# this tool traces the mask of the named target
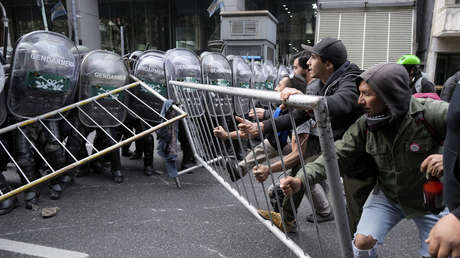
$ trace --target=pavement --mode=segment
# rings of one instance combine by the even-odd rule
[[[202,168],[180,177],[182,188],[178,189],[173,181],[167,175],[146,177],[142,171],[142,162],[122,159],[125,182],[121,184],[114,184],[108,174],[93,174],[83,177],[76,178],[76,182],[66,190],[60,200],[54,201],[49,199],[46,185],[39,186],[41,194],[39,208],[34,211],[24,209],[23,197],[19,194],[20,206],[8,214],[0,217],[0,257],[148,257],[297,257],[271,233],[229,193],[224,189],[212,175]],[[393,229],[379,248],[379,257],[418,257],[418,233],[413,222],[405,220]],[[315,227],[305,220],[310,210],[308,202],[304,201],[299,210],[299,233],[289,235],[312,257],[321,257]],[[319,224],[319,231],[324,257],[339,257],[340,253],[334,221]],[[46,219],[41,216],[40,209],[47,207],[59,207],[59,212],[54,216]],[[165,171],[161,158],[155,155],[155,168]],[[14,176],[10,171],[6,171],[7,176],[14,181]],[[255,192],[261,192],[261,186],[257,183]],[[260,194],[259,202],[262,207],[265,202]],[[248,176],[244,179],[249,187]]]

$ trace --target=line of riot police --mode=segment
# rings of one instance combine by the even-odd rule
[[[125,60],[116,53],[103,50],[90,50],[82,46],[76,47],[73,42],[61,34],[45,31],[35,31],[22,36],[16,44],[11,58],[10,73],[6,76],[0,68],[0,127],[4,127],[63,107],[118,88],[130,83],[130,74],[139,79],[162,96],[173,100],[177,104],[189,102],[188,119],[194,123],[179,123],[178,137],[183,154],[181,171],[194,165],[193,147],[186,137],[204,138],[202,131],[212,133],[212,128],[222,124],[227,130],[234,130],[231,121],[233,115],[248,117],[250,103],[248,99],[224,96],[210,93],[206,95],[195,90],[188,90],[185,97],[176,96],[173,88],[168,84],[169,80],[203,83],[226,87],[227,86],[273,90],[276,80],[283,76],[268,62],[264,65],[256,62],[250,64],[238,56],[224,56],[218,53],[205,52],[199,57],[188,49],[172,49],[165,52],[153,50],[137,51]],[[14,160],[17,172],[24,186],[63,167],[83,159],[92,153],[97,152],[165,121],[165,115],[161,113],[164,102],[142,87],[138,86],[53,116],[0,135],[1,145],[0,151],[1,171],[5,171],[9,162]],[[124,179],[121,163],[120,151],[118,149],[83,166],[78,167],[48,181],[49,198],[58,200],[66,188],[72,183],[75,175],[81,175],[91,171],[100,172],[110,167],[110,174],[114,183],[122,183]],[[163,173],[154,169],[154,140],[151,134],[136,142],[137,155],[143,155],[143,171],[146,176]],[[234,149],[232,145],[212,137],[215,144],[228,159],[238,159],[243,151]],[[28,210],[39,204],[39,194],[37,188],[30,188],[24,191],[24,204]],[[18,205],[18,199],[14,196],[0,202],[0,215],[8,213]],[[0,172],[0,190],[3,195],[13,189]],[[167,165],[169,177],[174,178],[179,188],[177,169]],[[177,155],[169,159],[174,164]],[[188,124],[190,135],[185,132]],[[285,67],[280,67],[279,71],[285,71]],[[263,107],[269,103],[258,103]],[[206,103],[213,103],[209,108]]]

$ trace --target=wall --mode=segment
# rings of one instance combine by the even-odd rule
[[[82,43],[84,45],[91,49],[101,49],[101,38],[99,28],[99,18],[98,1],[90,0],[75,0],[77,19],[77,24],[79,32],[78,36]],[[68,23],[73,25],[72,8],[72,0],[66,0],[66,4],[68,7]]]

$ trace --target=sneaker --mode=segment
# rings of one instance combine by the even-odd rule
[[[324,216],[319,214],[317,214],[317,222],[320,223],[334,220],[334,216],[332,212],[330,212],[330,213]],[[306,222],[314,223],[314,221],[313,214],[308,214],[306,220],[308,221]]]
[[[260,210],[259,208],[258,212],[260,216],[267,220],[268,220],[272,219],[272,223],[277,227],[283,232],[288,233],[295,233],[296,231],[296,224],[295,220],[289,221],[285,221],[286,231],[284,231],[283,225],[280,213],[275,212],[271,211],[270,212],[266,210]],[[271,212],[271,217],[270,215]]]

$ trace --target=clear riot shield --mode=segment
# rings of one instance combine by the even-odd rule
[[[285,77],[289,76],[289,72],[286,66],[281,64],[278,66],[277,73],[277,74],[274,86],[276,88],[278,84],[283,77]]]
[[[256,89],[261,90],[265,89],[265,83],[266,77],[265,77],[263,65],[259,62],[254,62],[252,63],[253,83],[253,88]]]
[[[92,51],[87,47],[83,45],[79,45],[74,47],[71,50],[74,55],[78,55],[80,60],[80,62],[84,59],[85,55]]]
[[[259,80],[262,81],[262,80],[264,81],[259,83],[259,89],[264,90],[273,91],[275,87],[274,83],[276,78],[276,72],[271,62],[270,61],[266,61],[265,63],[261,65],[262,67],[262,75]],[[260,100],[259,105],[264,108],[268,108],[269,103],[266,101],[261,101]]]
[[[164,97],[168,99],[168,93],[165,78],[164,66],[165,54],[164,52],[155,50],[147,51],[139,57],[134,68],[134,76],[141,80],[151,88]],[[143,87],[136,87],[129,91],[135,95],[128,98],[128,105],[137,115],[141,116],[144,120],[155,123],[159,123],[163,120],[156,112],[154,116],[152,113],[152,108],[159,113],[160,113],[164,101],[160,99]],[[142,99],[147,106],[137,100],[138,99]]]
[[[127,61],[128,66],[131,72],[132,71],[133,71],[135,67],[139,57],[143,54],[143,51],[137,50],[136,50],[129,54],[129,55],[126,61]]]
[[[213,52],[204,52],[201,56],[201,63],[203,83],[207,84],[226,87],[231,86],[232,82],[232,71],[230,65],[228,61],[222,54]],[[210,92],[205,97],[207,103],[214,103],[209,108],[210,116],[228,116],[233,114],[232,110],[233,102],[229,96]]]
[[[7,113],[8,112],[6,112],[4,87],[5,83],[5,75],[4,70],[2,65],[0,63],[0,124],[1,126],[6,119]]]
[[[275,84],[277,72],[276,68],[274,67],[271,61],[266,61],[263,65],[263,69],[265,80],[265,90],[274,90],[276,86]]]
[[[250,67],[248,63],[240,56],[235,56],[231,55],[226,57],[229,61],[232,68],[233,74],[233,86],[240,88],[251,88],[251,82],[253,75]],[[249,113],[250,105],[250,98],[242,98],[238,96],[234,96],[234,109],[236,114],[240,116],[244,116],[244,115]]]
[[[78,72],[79,56],[70,50],[74,47],[74,43],[61,34],[45,31],[35,31],[22,36],[18,41],[14,50],[12,66],[7,97],[7,106],[10,112],[15,116],[19,118],[30,118],[59,108],[68,105],[74,101]]]
[[[128,83],[129,79],[129,73],[121,57],[115,53],[103,50],[94,50],[86,55],[81,64],[81,68],[79,86],[79,99],[81,100],[96,96],[116,89]],[[96,123],[103,127],[115,127],[120,125],[125,119],[127,114],[126,109],[119,102],[126,103],[126,94],[122,93],[117,93],[84,106],[79,111],[79,116],[80,120],[85,126],[92,127],[98,127]],[[111,114],[108,117],[107,111]]]
[[[169,81],[172,80],[183,82],[201,83],[201,67],[199,58],[190,50],[177,48],[176,49],[167,50],[165,58],[165,68],[166,80],[169,90]],[[202,102],[201,93],[193,89],[189,89],[185,95],[185,99],[192,108],[187,116],[192,117],[201,117],[205,112],[205,108]],[[168,92],[170,98],[174,99],[177,103],[178,99],[175,93],[171,89]]]

